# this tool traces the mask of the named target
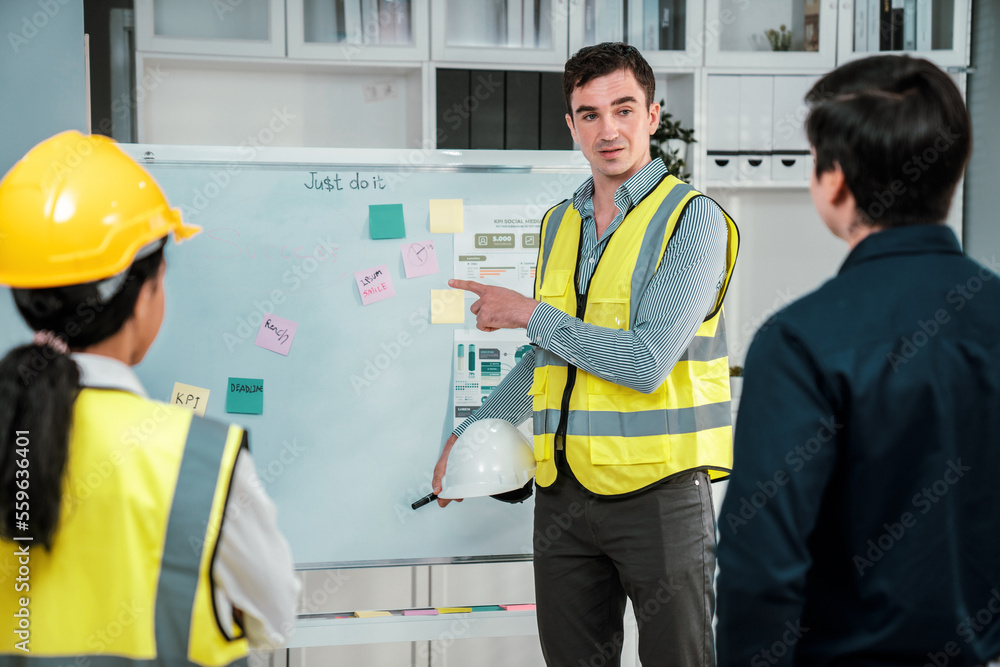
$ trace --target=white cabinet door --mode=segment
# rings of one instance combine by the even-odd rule
[[[211,3],[200,0],[135,0],[136,51],[235,56],[285,56],[285,0],[217,0]]]

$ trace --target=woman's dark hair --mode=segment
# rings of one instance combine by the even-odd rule
[[[885,55],[854,61],[835,69],[817,82],[805,98],[811,109],[806,122],[808,138],[815,150],[817,177],[838,164],[857,203],[858,217],[863,224],[887,227],[944,222],[951,200],[971,152],[971,120],[959,90],[947,74],[929,61],[912,57]]]
[[[582,48],[566,62],[563,77],[564,94],[568,114],[572,117],[571,96],[576,88],[584,86],[593,79],[622,70],[631,72],[645,93],[645,103],[648,108],[655,96],[655,79],[651,68],[638,49],[628,44],[617,42],[606,42]]]
[[[74,401],[80,389],[80,369],[68,355],[58,353],[53,346],[32,343],[11,349],[0,361],[0,538],[31,537],[35,543],[51,549],[58,522]],[[66,341],[71,350],[83,349],[113,335],[131,318],[142,286],[156,276],[163,261],[162,246],[153,253],[134,262],[114,294],[105,294],[108,283],[94,282],[54,288],[12,290],[16,307],[28,325],[35,331],[48,330]]]

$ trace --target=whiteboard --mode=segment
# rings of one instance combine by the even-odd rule
[[[460,198],[467,205],[524,205],[527,213],[539,218],[549,206],[571,195],[590,171],[578,152],[287,149],[123,145],[127,151],[147,167],[188,221],[204,228],[190,243],[167,245],[166,314],[158,339],[136,371],[153,399],[168,400],[175,381],[211,390],[206,416],[248,427],[251,451],[267,491],[278,507],[278,521],[299,567],[508,560],[531,555],[532,502],[512,506],[486,497],[439,509],[435,504],[413,512],[409,504],[430,491],[430,474],[452,424],[453,335],[456,328],[475,328],[470,313],[465,325],[429,324],[430,289],[445,289],[453,271],[451,234],[429,234],[429,199]],[[264,406],[262,415],[226,414],[225,397],[229,377],[264,379]],[[299,323],[287,358],[253,344],[264,311]],[[368,205],[403,204],[406,239],[370,240]],[[408,280],[404,276],[400,246],[405,242],[434,241],[440,273]],[[353,273],[387,263],[396,297],[363,307]],[[19,323],[0,331],[0,347],[4,350],[29,338],[7,294],[0,301],[0,321]],[[328,178],[332,187],[307,187]]]

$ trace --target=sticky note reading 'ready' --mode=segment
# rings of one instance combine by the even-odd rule
[[[262,414],[263,408],[263,379],[258,379],[230,377],[228,381],[226,403],[226,413],[257,414]]]
[[[387,264],[369,269],[356,272],[355,276],[363,305],[368,305],[395,296],[395,294]]]
[[[438,265],[433,241],[426,241],[401,245],[402,258],[404,264],[406,279],[427,275],[438,273]]]
[[[255,345],[283,355],[287,356],[297,329],[297,323],[266,312],[255,340]]]
[[[178,382],[175,382],[171,396],[170,403],[191,409],[199,416],[205,416],[205,412],[210,394],[210,390]]]
[[[465,317],[464,290],[431,290],[431,324],[464,323]]]
[[[433,199],[429,201],[430,224],[430,233],[461,233],[464,229],[463,199]]]
[[[370,239],[383,239],[406,238],[402,204],[387,204],[385,205],[369,205],[369,217]]]

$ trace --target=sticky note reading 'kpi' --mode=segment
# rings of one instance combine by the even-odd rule
[[[255,414],[262,414],[263,408],[263,379],[258,379],[230,377],[228,381],[226,404],[226,413]]]
[[[199,416],[205,416],[210,390],[178,382],[176,382],[173,388],[172,397],[170,403],[191,409]]]
[[[465,316],[464,291],[460,290],[431,290],[431,324],[464,323]]]
[[[370,238],[375,240],[383,239],[406,238],[405,228],[402,204],[388,204],[384,205],[369,205],[369,216]]]
[[[429,201],[430,233],[461,233],[464,229],[463,199],[433,199]]]
[[[287,356],[297,329],[297,323],[266,312],[255,340],[255,345],[283,355]]]
[[[368,305],[395,296],[395,294],[387,264],[369,269],[356,272],[355,277],[363,305]]]
[[[425,241],[401,245],[402,258],[404,264],[406,279],[438,273],[438,265],[433,241]]]

